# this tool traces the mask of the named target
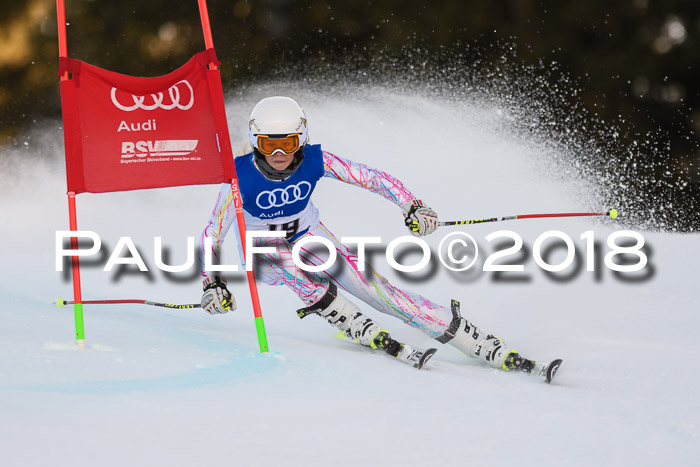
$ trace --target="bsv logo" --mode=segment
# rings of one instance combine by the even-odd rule
[[[269,209],[275,207],[281,207],[307,198],[311,192],[311,184],[305,180],[295,185],[290,185],[285,188],[279,188],[268,191],[263,191],[257,196],[256,201],[257,206],[262,209]]]
[[[154,141],[122,142],[121,153],[121,158],[124,159],[135,157],[141,158],[146,157],[184,156],[193,152],[197,148],[198,140],[158,140]]]
[[[114,105],[119,109],[123,111],[130,112],[139,109],[148,111],[157,109],[170,110],[174,109],[187,110],[193,106],[194,102],[194,95],[193,88],[187,80],[182,80],[167,89],[170,103],[164,103],[164,93],[150,94],[151,98],[146,102],[146,96],[139,96],[131,94],[132,104],[123,105],[117,98],[117,87],[111,88],[111,99]],[[186,101],[186,104],[181,103]]]

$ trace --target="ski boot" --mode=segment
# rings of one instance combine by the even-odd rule
[[[310,307],[304,308],[296,312],[301,319],[309,314],[317,314],[325,319],[332,325],[340,330],[338,337],[344,339],[348,339],[356,343],[375,349],[382,349],[392,356],[405,363],[409,364],[419,369],[430,359],[437,349],[429,349],[424,352],[414,349],[410,346],[392,339],[387,331],[382,329],[370,318],[362,314],[358,307],[347,299],[337,291],[337,286],[331,282],[328,291],[320,301]]]
[[[381,330],[379,326],[370,318],[362,314],[358,307],[338,292],[336,284],[330,282],[327,293],[317,303],[309,307],[298,310],[297,314],[301,319],[310,314],[317,314],[325,319],[332,325],[337,328],[348,338],[364,346],[375,348],[374,344],[374,340]]]
[[[467,355],[485,361],[489,366],[507,371],[515,370],[524,372],[538,377],[549,384],[561,364],[561,360],[555,360],[545,365],[524,358],[515,351],[508,349],[504,341],[490,334],[485,334],[467,320],[461,316],[459,302],[452,299],[451,306],[453,319],[445,333],[436,339],[442,343],[448,343]]]
[[[505,359],[508,353],[507,347],[503,341],[490,334],[484,333],[478,328],[461,316],[458,300],[452,300],[451,307],[453,319],[450,325],[443,335],[435,339],[442,343],[448,343],[467,355],[471,357],[482,359],[490,366],[497,368],[502,368]]]

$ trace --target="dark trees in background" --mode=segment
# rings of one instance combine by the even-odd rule
[[[370,65],[374,55],[406,52],[407,47],[419,47],[425,51],[460,50],[456,44],[486,45],[503,40],[515,43],[517,60],[530,64],[557,62],[558,69],[572,77],[579,92],[572,98],[606,122],[623,122],[636,133],[661,135],[666,167],[700,186],[698,141],[700,128],[700,2],[692,0],[624,0],[613,2],[606,0],[543,1],[531,0],[434,0],[428,3],[397,0],[338,1],[292,0],[208,0],[217,53],[222,61],[223,85],[231,87],[260,77],[283,76],[289,64],[322,58],[331,63],[364,56]],[[203,47],[196,0],[67,0],[69,55],[108,69],[134,75],[161,75],[175,69]],[[0,144],[22,144],[23,131],[42,118],[60,116],[57,70],[57,26],[54,0],[3,0],[0,10]]]

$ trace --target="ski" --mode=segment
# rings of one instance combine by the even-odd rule
[[[519,370],[525,372],[534,377],[550,385],[562,362],[560,358],[547,363],[539,363],[523,359],[525,361],[519,369]]]
[[[391,356],[402,362],[410,365],[417,369],[421,369],[430,359],[437,352],[437,348],[430,348],[424,351],[415,349],[408,344],[402,343],[391,338],[387,331],[382,331],[375,337],[374,342],[373,349],[378,349],[383,350]],[[348,336],[345,332],[341,331],[336,337],[343,340],[347,340],[351,342],[358,343]]]
[[[438,350],[435,348],[430,348],[424,351],[418,350],[407,344],[394,340],[384,330],[378,334],[374,341],[376,347],[384,350],[390,355],[405,363],[411,365],[417,369],[421,369]]]
[[[421,369],[433,355],[437,352],[437,348],[430,348],[424,351],[413,349],[409,344],[400,344],[402,347],[398,354],[393,356],[399,360],[411,365],[417,369]]]
[[[537,377],[547,383],[551,383],[562,363],[562,359],[556,359],[548,363],[540,365],[536,364],[531,374]]]
[[[551,383],[554,377],[562,363],[562,359],[556,359],[547,363],[538,363],[520,356],[516,351],[511,351],[506,358],[502,367],[507,371],[518,371],[526,373],[547,383]]]

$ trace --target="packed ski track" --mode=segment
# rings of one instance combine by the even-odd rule
[[[287,289],[260,285],[260,296],[271,352],[259,354],[247,285],[242,274],[233,275],[229,285],[238,300],[238,311],[214,317],[199,310],[170,310],[138,305],[85,306],[86,350],[75,347],[72,308],[51,305],[58,298],[72,299],[70,275],[55,271],[55,231],[68,229],[61,133],[58,121],[36,134],[27,148],[5,150],[0,195],[3,268],[0,272],[0,446],[3,466],[231,465],[235,466],[474,465],[696,465],[700,455],[700,403],[694,394],[700,380],[694,360],[700,349],[695,333],[700,326],[697,264],[699,235],[643,232],[649,263],[640,273],[613,273],[603,262],[609,236],[624,227],[624,206],[598,206],[587,182],[552,160],[537,142],[490,130],[501,114],[489,106],[444,101],[387,90],[329,95],[294,87],[268,86],[230,100],[227,107],[234,148],[245,142],[246,118],[255,102],[266,95],[285,94],[296,96],[308,114],[311,140],[332,153],[385,170],[400,179],[445,220],[618,208],[621,219],[542,219],[442,228],[426,239],[435,252],[447,233],[461,231],[471,234],[483,249],[475,267],[466,273],[451,273],[434,258],[428,271],[401,275],[390,268],[379,248],[370,259],[374,267],[397,285],[449,306],[450,299],[460,299],[463,316],[500,337],[527,358],[565,361],[551,386],[525,376],[491,369],[358,302],[359,306],[398,338],[417,348],[438,347],[438,352],[420,372],[388,356],[335,338],[335,330],[314,316],[300,321],[294,312],[302,303]],[[153,236],[162,236],[173,265],[186,261],[186,236],[198,238],[216,200],[217,185],[78,196],[78,227],[99,233],[103,244],[100,256],[82,261],[83,299],[138,298],[174,303],[197,303],[202,293],[197,271],[169,276],[154,267]],[[339,236],[381,236],[383,245],[406,233],[399,208],[375,195],[331,180],[321,181],[314,198],[324,223]],[[532,259],[535,239],[551,229],[566,233],[576,245],[575,262],[563,272],[547,274]],[[481,271],[486,256],[513,243],[487,242],[485,236],[504,229],[521,235],[525,248],[499,262],[524,265],[524,272],[498,273]],[[131,236],[149,268],[148,274],[131,268],[102,272],[103,265],[121,236]],[[592,231],[597,253],[594,272],[586,271],[586,243],[580,235]],[[230,233],[225,248],[229,265],[237,262],[236,242]],[[565,248],[555,248],[548,259],[553,265],[564,260]],[[439,136],[457,133],[459,142]],[[418,261],[411,252],[402,261]]]

